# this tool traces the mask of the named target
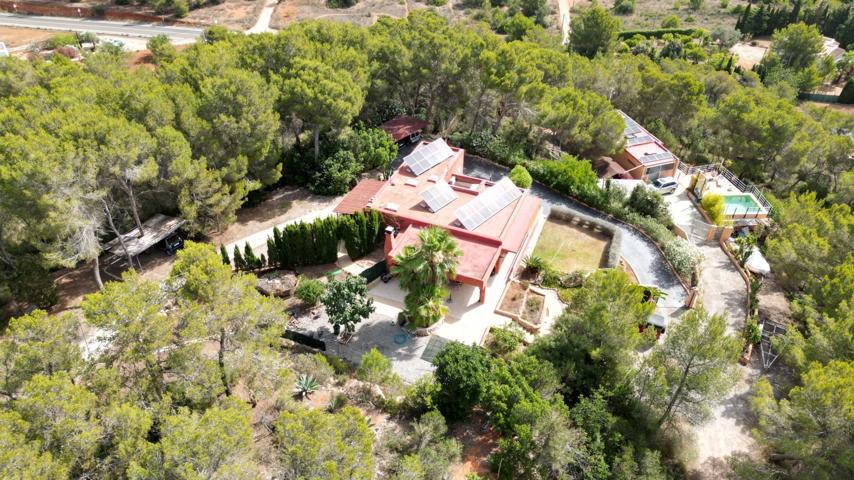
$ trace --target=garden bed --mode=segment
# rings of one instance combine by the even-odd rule
[[[515,321],[526,330],[532,333],[536,333],[539,329],[543,317],[545,301],[545,295],[542,293],[533,289],[525,282],[512,281],[508,283],[498,307],[495,312],[501,315],[509,317]]]

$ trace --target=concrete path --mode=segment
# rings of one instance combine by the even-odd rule
[[[246,31],[247,34],[261,33],[266,32],[275,32],[269,26],[273,14],[279,0],[268,0],[263,8],[255,25]]]
[[[283,229],[286,225],[295,224],[301,222],[310,223],[320,218],[325,218],[334,214],[333,210],[340,200],[340,197],[335,197],[330,199],[330,205],[322,209],[288,221],[275,226],[254,233],[237,241],[225,245],[226,250],[231,258],[235,244],[242,250],[247,242],[250,245],[255,255],[258,256],[267,254],[267,239],[272,236],[274,228]]]
[[[706,233],[714,225],[709,225],[685,192],[681,185],[677,191],[665,197],[674,221],[698,247],[704,256],[699,287],[701,303],[709,313],[727,315],[727,333],[740,336],[744,326],[746,314],[747,287],[741,275],[717,242],[705,242]],[[750,416],[749,393],[752,385],[760,375],[760,371],[754,363],[746,367],[738,366],[739,380],[729,393],[712,411],[712,419],[706,423],[692,428],[695,442],[695,456],[687,463],[695,477],[706,479],[723,478],[727,471],[727,458],[735,452],[752,452],[757,446],[749,431],[752,427]]]

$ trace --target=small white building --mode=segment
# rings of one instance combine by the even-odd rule
[[[840,47],[840,43],[834,39],[829,37],[823,37],[824,42],[822,50],[820,54],[823,57],[827,57],[829,56],[833,58],[835,62],[839,62],[842,58],[846,52],[845,49]]]

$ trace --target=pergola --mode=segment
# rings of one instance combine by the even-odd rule
[[[185,220],[160,214],[156,214],[143,222],[143,235],[139,235],[139,230],[136,228],[104,244],[104,250],[112,255],[114,259],[113,263],[124,258],[134,259],[150,248],[168,237],[185,224]]]

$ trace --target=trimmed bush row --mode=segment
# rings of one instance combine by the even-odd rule
[[[233,265],[237,270],[255,270],[266,267],[290,268],[331,263],[337,261],[339,241],[343,239],[349,256],[354,260],[362,257],[371,252],[376,246],[384,226],[383,216],[378,212],[371,210],[350,215],[325,217],[309,223],[301,222],[285,226],[284,229],[274,228],[273,233],[267,240],[267,256],[256,257],[247,243],[242,251],[235,245]],[[223,263],[231,264],[225,248],[220,246]]]
[[[619,39],[624,40],[634,37],[636,34],[647,38],[662,38],[665,34],[684,35],[692,35],[703,31],[703,29],[697,28],[664,28],[662,29],[632,30],[621,31],[618,35]]]

